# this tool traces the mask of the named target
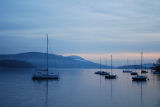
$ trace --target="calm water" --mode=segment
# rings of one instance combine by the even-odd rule
[[[60,80],[56,81],[55,80],[49,81],[44,80],[42,81],[34,81],[31,79],[33,74],[36,70],[26,69],[13,69],[11,70],[0,70],[0,107],[160,107],[160,76],[151,74],[151,73],[145,74],[151,79],[146,82],[132,82],[131,75],[126,73],[122,73],[122,70],[114,70],[112,71],[118,75],[118,78],[115,80],[105,80],[104,76],[95,75],[94,73],[98,69],[54,69],[55,71],[60,73]],[[53,69],[50,69],[51,72]]]

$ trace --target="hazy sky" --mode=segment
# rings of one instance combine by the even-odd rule
[[[1,0],[0,7],[0,53],[15,53],[31,51],[36,51],[45,52],[46,40],[45,34],[48,33],[49,35],[49,42],[50,52],[55,53],[66,55],[70,55],[72,54],[79,55],[91,60],[97,61],[100,56],[104,58],[109,56],[109,54],[114,54],[115,58],[118,59],[124,58],[137,59],[140,52],[143,51],[146,53],[146,59],[155,59],[160,56],[160,14],[160,0]]]

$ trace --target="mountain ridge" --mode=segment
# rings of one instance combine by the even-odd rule
[[[96,63],[85,59],[79,56],[71,55],[73,56],[65,56],[54,54],[49,53],[48,56],[49,67],[62,68],[99,68],[100,65]],[[15,60],[24,61],[32,64],[37,67],[44,68],[46,67],[46,61],[47,55],[46,53],[38,52],[24,52],[26,53],[10,54],[6,54],[6,55],[4,54],[0,55],[0,60]],[[107,66],[102,65],[102,68],[106,68]]]

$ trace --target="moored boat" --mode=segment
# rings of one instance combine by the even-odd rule
[[[142,70],[141,73],[148,73],[148,71]]]
[[[128,62],[128,57],[127,60],[127,68],[123,70],[123,73],[131,73],[133,71],[129,70],[129,69],[128,65],[129,67]]]
[[[105,71],[96,71],[95,74],[100,74]]]
[[[115,74],[108,74],[110,75],[106,75],[105,78],[108,79],[114,79],[118,76]]]
[[[111,56],[111,73],[108,74],[110,75],[105,75],[105,78],[108,79],[116,79],[117,75],[116,74],[112,74],[112,54]]]
[[[46,69],[42,70],[43,72],[44,70],[44,73],[40,72],[37,72],[37,73],[33,75],[32,79],[59,79],[59,74],[51,73],[48,72],[48,34],[47,37],[47,55],[46,53],[47,57],[46,60],[47,58],[47,65]]]
[[[148,71],[144,70],[143,67],[143,51],[141,54],[141,73],[148,73]]]
[[[31,78],[34,79],[59,79],[59,75],[57,74],[47,74],[49,75],[45,74],[36,74]]]
[[[160,72],[158,71],[154,71],[153,74],[160,74]]]
[[[129,70],[123,70],[123,73],[131,73],[133,71]]]
[[[107,72],[102,71],[100,74],[101,75],[109,75],[109,73]]]
[[[140,76],[139,75],[132,77],[132,80],[135,81],[144,81],[148,80],[147,76],[141,76],[143,75]]]
[[[132,77],[132,80],[135,81],[144,81],[149,80],[147,76],[143,76],[142,74],[140,75],[139,75]],[[142,68],[142,60],[143,52],[141,52],[141,71],[143,71]]]
[[[131,75],[138,75],[138,73],[133,71],[132,70]]]

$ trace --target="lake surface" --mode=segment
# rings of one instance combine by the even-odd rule
[[[32,76],[36,70],[30,69],[6,69],[4,70],[0,70],[0,107],[160,107],[160,76],[151,74],[150,71],[147,75],[150,80],[143,82],[132,82],[132,76],[128,73],[123,73],[122,70],[118,70],[116,69],[112,71],[118,75],[118,77],[116,80],[110,80],[106,79],[102,76],[93,73],[99,69],[49,69],[52,71],[59,72],[60,76],[60,80],[44,80],[38,81],[36,80],[32,81]]]

